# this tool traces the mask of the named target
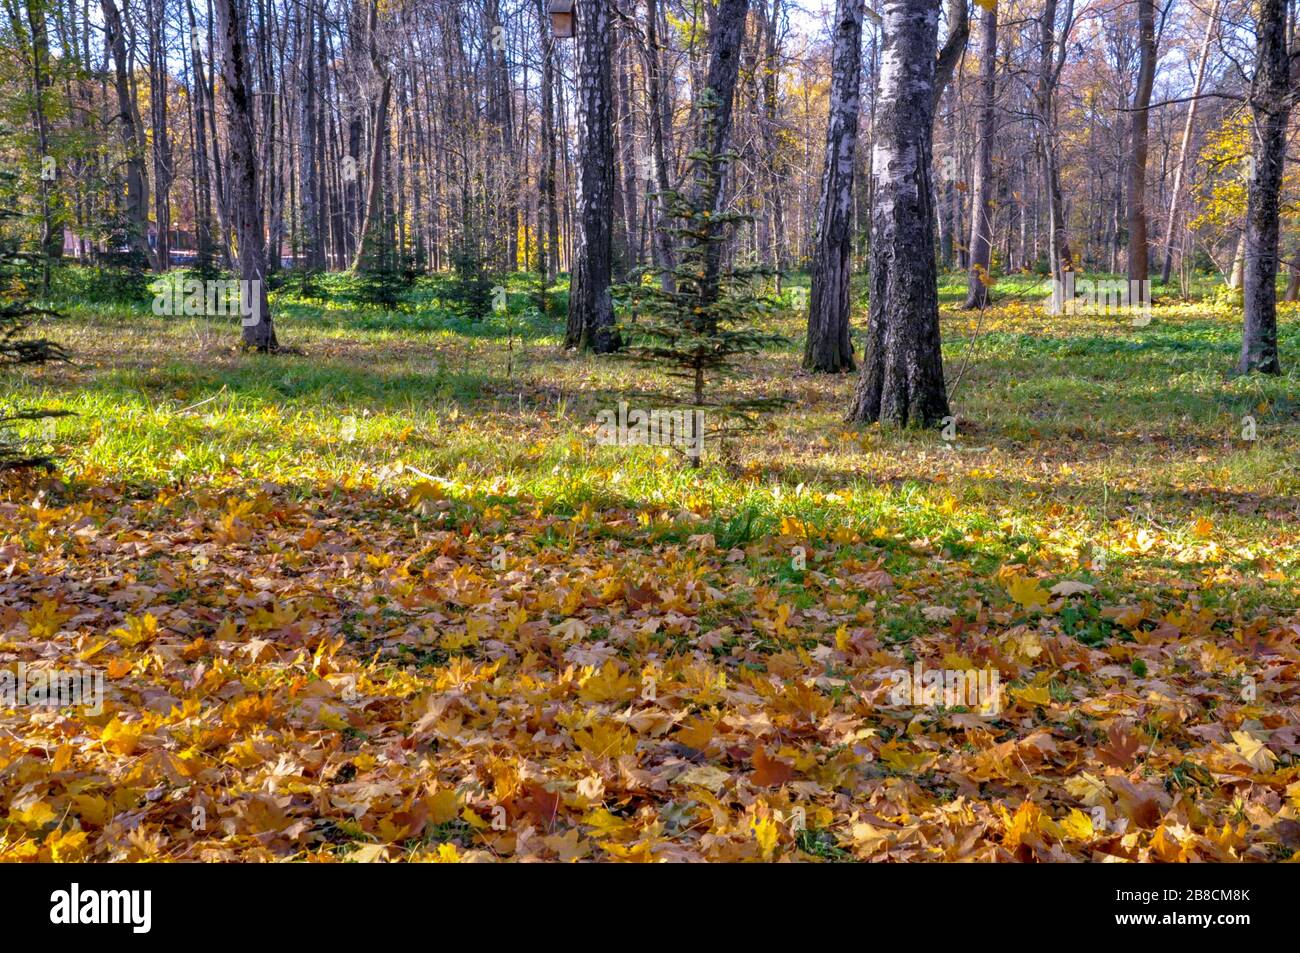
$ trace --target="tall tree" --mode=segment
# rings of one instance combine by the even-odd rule
[[[547,286],[553,281],[559,264],[559,238],[558,209],[556,201],[556,155],[554,121],[554,67],[555,45],[549,16],[547,0],[535,0],[542,47],[540,137],[541,154],[539,171],[540,199],[538,234],[538,271],[543,275]]]
[[[982,6],[980,18],[980,78],[972,205],[968,291],[964,308],[983,308],[987,304],[992,264],[992,227],[994,194],[992,156],[995,128],[996,75],[998,12],[996,0],[987,0]]]
[[[956,67],[964,52],[969,35],[969,18],[967,8],[967,0],[948,0],[947,14],[948,32],[943,46],[938,53],[933,95],[934,107],[938,111],[939,102],[953,75]]]
[[[322,224],[321,163],[316,58],[316,9],[313,0],[308,0],[303,14],[304,18],[298,52],[299,65],[304,84],[298,117],[298,144],[301,174],[301,204],[302,249],[304,264],[308,269],[323,269],[325,264]]]
[[[1180,217],[1180,201],[1195,120],[1204,81],[1221,0],[1213,0],[1206,18],[1206,24],[1198,59],[1191,99],[1188,105],[1169,201],[1169,210],[1163,242],[1163,260],[1161,279],[1165,284],[1169,281],[1172,267],[1174,236]]]
[[[940,0],[885,0],[883,7],[883,45],[877,95],[875,154],[873,164],[874,201],[871,216],[870,308],[866,351],[849,415],[851,422],[928,426],[938,424],[949,412],[941,355],[934,234],[935,226],[932,179],[932,128],[938,21]]]
[[[615,328],[611,288],[614,178],[612,86],[610,54],[611,30],[610,0],[584,0],[576,5],[575,28],[577,42],[578,120],[577,244],[572,275],[565,346],[609,354],[622,344]]]
[[[1130,281],[1147,281],[1149,274],[1149,250],[1147,236],[1146,193],[1146,176],[1149,142],[1149,113],[1156,63],[1156,46],[1154,16],[1154,0],[1137,0],[1139,35],[1139,71],[1130,114],[1130,143],[1128,173],[1128,239],[1127,272]]]
[[[708,70],[701,98],[707,101],[699,113],[699,139],[695,151],[711,158],[695,163],[694,197],[702,208],[712,208],[715,218],[721,215],[727,199],[727,165],[731,158],[727,150],[731,144],[732,102],[736,97],[736,80],[740,72],[740,46],[745,37],[745,18],[749,11],[749,0],[719,0],[708,35]],[[722,242],[716,241],[716,233],[705,237],[705,293],[717,296],[719,268],[722,263]]]
[[[1062,285],[1062,273],[1074,268],[1073,256],[1068,237],[1060,185],[1060,163],[1058,151],[1055,92],[1066,60],[1069,36],[1074,22],[1074,0],[1066,0],[1063,14],[1059,11],[1058,0],[1045,0],[1039,24],[1039,58],[1035,102],[1039,141],[1039,149],[1048,217],[1048,250],[1051,275],[1058,290]],[[1061,23],[1059,38],[1057,32],[1058,19]]]
[[[697,207],[712,209],[714,221],[719,220],[727,200],[725,185],[732,121],[732,108],[739,71],[741,47],[749,0],[718,0],[709,35],[709,63],[701,99],[705,100],[700,111],[700,131],[696,152],[710,159],[697,162],[693,193]],[[704,291],[706,298],[717,296],[722,249],[719,232],[711,228],[704,237]]]
[[[666,292],[673,289],[673,258],[672,239],[669,226],[669,204],[668,195],[672,187],[669,171],[666,141],[667,129],[671,127],[671,113],[666,92],[663,87],[663,57],[658,38],[660,12],[657,0],[646,0],[646,24],[643,51],[648,103],[648,122],[655,187],[654,204],[655,213],[651,229],[653,236],[654,262],[661,275],[661,285]]]
[[[379,94],[373,109],[373,126],[366,195],[362,213],[360,233],[351,267],[356,272],[376,251],[376,246],[382,247],[381,205],[384,174],[384,159],[388,137],[388,119],[393,80],[379,48],[378,32],[379,0],[372,0],[367,13],[367,32],[370,66],[379,85]]]
[[[167,108],[169,83],[168,54],[166,39],[165,0],[148,0],[147,9],[149,34],[148,69],[150,92],[151,135],[154,182],[154,213],[156,228],[156,263],[159,271],[165,271],[170,267],[171,185],[174,177],[173,154],[168,128],[168,112]]]
[[[1243,293],[1244,319],[1242,348],[1238,368],[1243,373],[1281,374],[1276,313],[1280,199],[1283,170],[1286,157],[1286,136],[1292,96],[1290,78],[1292,57],[1287,45],[1287,0],[1260,0],[1256,12],[1256,62],[1250,92],[1254,142],[1252,172],[1247,191]]]
[[[145,171],[144,150],[140,121],[131,84],[125,34],[121,16],[114,0],[101,0],[101,10],[104,17],[107,44],[113,60],[118,113],[115,117],[126,154],[126,212],[130,231],[129,240],[140,259],[156,267],[157,262],[148,241],[148,185]]]
[[[850,332],[851,225],[852,221],[857,136],[860,107],[861,44],[864,0],[837,0],[831,68],[831,87],[825,156],[811,274],[807,335],[803,363],[805,369],[828,374],[855,370]]]
[[[239,0],[215,0],[214,8],[222,57],[222,84],[227,116],[227,136],[229,144],[228,173],[240,274],[244,292],[252,298],[241,303],[251,314],[243,320],[242,334],[244,346],[264,352],[279,349],[267,297],[265,232],[259,196],[256,142],[253,120],[252,94],[247,44],[246,13]]]

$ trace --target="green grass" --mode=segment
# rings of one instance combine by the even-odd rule
[[[801,319],[789,310],[774,324],[793,344],[749,359],[744,378],[725,386],[745,393],[789,396],[795,403],[765,430],[723,448],[706,446],[705,467],[693,472],[670,449],[597,447],[593,438],[597,411],[664,387],[651,372],[622,360],[576,356],[559,349],[563,322],[535,308],[535,278],[515,275],[508,284],[514,336],[500,314],[474,322],[448,311],[441,279],[421,280],[399,312],[294,296],[292,284],[272,296],[281,342],[295,352],[272,356],[239,353],[235,321],[156,317],[147,303],[106,307],[77,298],[59,302],[66,315],[38,329],[68,345],[78,363],[13,372],[0,383],[0,401],[70,410],[76,415],[28,432],[62,456],[67,476],[152,487],[280,483],[307,499],[333,484],[397,480],[398,463],[444,479],[471,505],[527,499],[556,514],[623,506],[641,511],[656,541],[681,542],[707,531],[728,548],[795,526],[866,541],[865,555],[879,551],[900,571],[923,570],[928,548],[991,572],[1002,561],[1060,556],[1088,543],[1112,556],[1104,573],[1125,589],[1136,571],[1187,571],[1165,548],[1193,541],[1197,518],[1210,519],[1225,559],[1245,569],[1265,563],[1276,574],[1229,597],[1296,603],[1295,521],[1300,441],[1300,324],[1295,306],[1283,306],[1280,329],[1286,376],[1238,378],[1231,370],[1240,336],[1240,313],[1220,303],[1173,300],[1174,289],[1157,289],[1154,322],[1136,329],[1115,318],[1047,315],[1042,280],[1018,276],[998,283],[994,306],[982,315],[951,310],[964,287],[964,276],[944,276],[944,350],[959,435],[951,447],[935,432],[848,428],[840,419],[855,379],[804,376],[798,372]],[[1129,552],[1142,530],[1163,541],[1146,552]],[[336,276],[324,276],[318,290],[346,296]],[[1258,440],[1241,440],[1242,418],[1255,418]],[[563,316],[563,285],[553,289],[553,314]]]

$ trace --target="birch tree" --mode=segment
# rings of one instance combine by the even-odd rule
[[[949,413],[940,346],[934,233],[935,229],[931,162],[939,0],[884,0],[882,22],[883,36],[872,164],[874,202],[871,214],[871,294],[866,351],[849,416],[853,422],[929,426],[940,423]]]
[[[1276,314],[1280,197],[1292,93],[1290,79],[1292,56],[1287,47],[1287,0],[1260,0],[1256,12],[1256,64],[1250,91],[1254,144],[1252,172],[1248,185],[1244,242],[1243,305],[1244,313],[1243,340],[1238,369],[1242,373],[1281,374]]]

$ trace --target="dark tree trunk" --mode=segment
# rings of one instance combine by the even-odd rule
[[[126,154],[126,210],[131,228],[130,241],[142,260],[155,267],[156,261],[148,242],[148,189],[145,171],[144,152],[140,131],[140,123],[130,87],[128,62],[123,25],[115,0],[101,0],[101,8],[104,16],[107,42],[114,63],[118,113],[115,119],[121,130],[121,137]]]
[[[1073,21],[1073,0],[1067,0],[1059,43],[1057,39],[1058,0],[1045,0],[1040,26],[1039,69],[1036,94],[1040,134],[1040,153],[1048,218],[1048,234],[1050,273],[1054,281],[1061,282],[1063,273],[1073,269],[1073,257],[1069,242],[1060,187],[1059,163],[1056,140],[1054,96],[1068,48],[1068,37]]]
[[[1241,373],[1281,374],[1276,314],[1280,197],[1286,150],[1286,135],[1290,110],[1289,57],[1287,46],[1287,3],[1283,0],[1259,0],[1256,23],[1257,42],[1256,65],[1250,97],[1255,143],[1253,174],[1248,186],[1244,243],[1243,290],[1244,320],[1242,348],[1238,368]]]
[[[811,274],[808,326],[803,368],[828,374],[855,370],[850,332],[850,291],[852,236],[851,231],[856,145],[860,107],[861,42],[864,0],[838,0],[835,23],[831,86],[825,160]]]
[[[713,16],[709,39],[709,63],[705,81],[706,93],[711,93],[713,107],[702,111],[698,152],[718,158],[715,162],[697,162],[694,188],[698,207],[712,209],[714,222],[726,205],[725,181],[728,162],[723,157],[729,148],[734,93],[738,78],[741,48],[749,0],[721,0]],[[705,238],[703,296],[710,301],[717,298],[723,244],[711,235]]]
[[[663,61],[658,38],[659,13],[657,0],[646,0],[646,23],[644,55],[648,104],[648,118],[656,187],[654,222],[650,225],[656,266],[660,270],[662,290],[671,291],[675,287],[671,271],[674,260],[671,236],[668,227],[668,193],[671,187],[665,140],[665,129],[671,118],[663,86]]]
[[[554,280],[559,260],[558,235],[559,231],[556,198],[556,173],[554,115],[554,39],[551,31],[547,0],[537,0],[537,14],[542,46],[540,143],[541,151],[539,182],[541,191],[538,230],[538,268],[548,286]]]
[[[255,314],[243,321],[243,345],[262,351],[274,351],[278,346],[266,293],[266,251],[262,212],[259,204],[258,175],[244,12],[238,5],[240,0],[215,0],[214,6],[222,52],[222,82],[228,121],[230,194],[236,237],[240,275],[253,299],[243,304]]]
[[[639,236],[639,201],[638,197],[634,107],[630,75],[629,53],[632,41],[630,35],[624,34],[619,38],[618,74],[620,161],[623,173],[622,194],[624,213],[624,243],[626,247],[624,271],[627,276],[640,264],[638,254],[641,244]]]
[[[1148,153],[1149,108],[1152,93],[1156,61],[1154,14],[1154,0],[1137,0],[1139,35],[1140,65],[1130,118],[1130,144],[1128,174],[1128,190],[1129,194],[1127,275],[1130,281],[1146,281],[1149,277],[1149,252],[1147,236],[1146,195],[1146,173]]]
[[[934,109],[937,113],[940,100],[954,73],[957,63],[961,60],[969,35],[969,20],[967,8],[967,0],[948,0],[948,33],[944,45],[938,55],[932,100]]]
[[[154,182],[154,206],[156,230],[156,269],[164,273],[170,266],[171,203],[170,192],[173,176],[173,154],[168,131],[167,110],[168,83],[167,54],[165,43],[166,30],[164,0],[150,0],[148,7],[150,41],[149,54],[150,99],[152,134]]]
[[[992,208],[995,192],[992,176],[992,155],[995,132],[996,71],[998,14],[996,2],[992,2],[980,13],[980,74],[978,126],[975,152],[968,292],[964,307],[969,309],[986,307],[992,264]]]
[[[207,147],[206,88],[199,31],[196,25],[192,5],[187,4],[190,32],[190,41],[196,94],[190,97],[193,104],[194,144],[194,169],[196,200],[195,219],[197,263],[201,272],[207,274],[215,265],[213,258],[213,230],[210,174]]]
[[[575,28],[577,42],[578,102],[578,149],[577,244],[571,284],[565,346],[603,353],[617,351],[621,342],[615,329],[611,290],[614,177],[610,48],[611,18],[608,0],[586,0],[576,5]]]
[[[941,356],[935,257],[933,193],[931,177],[933,93],[940,0],[885,0],[883,17],[884,35],[877,104],[871,247],[871,293],[867,348],[848,420],[856,422],[930,426],[941,422],[949,413]]]
[[[1288,282],[1285,294],[1284,300],[1288,302],[1295,302],[1300,299],[1300,241],[1292,245],[1291,258],[1288,263]]]
[[[761,128],[768,165],[767,178],[770,190],[772,233],[771,264],[780,272],[786,268],[788,257],[783,193],[786,187],[782,167],[782,160],[778,150],[778,80],[780,65],[778,60],[777,25],[780,16],[782,0],[773,0],[772,12],[764,17],[765,37],[762,88],[763,110]]]
[[[315,32],[316,28],[314,3],[309,1],[306,7],[304,29],[299,51],[304,77],[304,87],[301,105],[298,144],[301,171],[302,245],[305,266],[309,269],[319,270],[325,268],[324,247],[321,232],[322,211],[320,199],[320,164],[318,118]]]
[[[1198,109],[1199,97],[1202,89],[1216,24],[1220,0],[1213,0],[1208,13],[1192,91],[1192,99],[1188,106],[1169,202],[1169,211],[1163,243],[1161,281],[1168,284],[1172,269],[1174,238],[1176,227],[1179,221],[1180,201],[1195,120]]]
[[[354,272],[362,267],[367,255],[376,250],[382,254],[387,248],[379,222],[383,217],[380,206],[383,194],[384,159],[388,138],[388,118],[392,87],[392,78],[380,54],[378,46],[378,0],[372,0],[368,18],[369,49],[371,66],[381,83],[379,98],[375,106],[371,154],[368,160],[368,180],[365,200],[362,212],[359,239],[351,268]]]

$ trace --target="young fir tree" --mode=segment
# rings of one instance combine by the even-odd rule
[[[39,263],[40,256],[20,252],[15,241],[0,235],[0,368],[70,359],[68,355],[60,345],[42,338],[29,338],[25,336],[34,318],[57,314],[33,303],[25,274],[29,277]],[[12,433],[16,424],[68,415],[66,411],[57,411],[0,407],[0,471],[41,466],[48,468],[53,464],[48,455],[33,452]],[[20,217],[16,213],[0,210],[0,219]]]
[[[668,221],[675,223],[668,230],[676,249],[671,267],[648,267],[637,270],[633,282],[620,288],[620,295],[631,307],[636,322],[621,328],[631,360],[665,369],[667,375],[687,382],[689,395],[685,405],[703,412],[709,438],[726,440],[727,436],[757,427],[760,415],[779,409],[791,401],[784,397],[724,398],[713,391],[718,380],[739,376],[736,358],[786,340],[783,336],[756,328],[752,322],[779,309],[777,302],[761,293],[773,271],[763,267],[727,267],[720,264],[720,247],[738,224],[750,218],[738,212],[717,210],[722,176],[734,154],[698,149],[688,156],[694,167],[690,191],[669,191],[662,194]],[[699,105],[707,123],[719,106],[707,88]],[[694,456],[691,466],[699,466],[699,456]]]
[[[414,277],[402,261],[392,240],[390,230],[381,222],[376,225],[373,237],[366,245],[356,273],[358,297],[363,303],[397,311],[403,307],[402,297],[410,287]]]
[[[495,283],[485,267],[485,256],[468,236],[461,245],[453,250],[451,256],[455,277],[446,297],[457,316],[473,321],[481,321],[492,313],[492,289]]]

